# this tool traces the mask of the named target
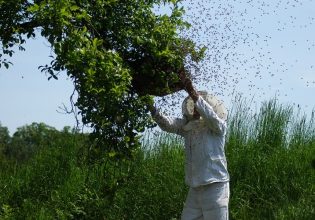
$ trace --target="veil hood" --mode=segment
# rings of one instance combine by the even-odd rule
[[[218,100],[215,96],[205,91],[198,91],[198,93],[206,102],[210,104],[217,115],[223,120],[227,120],[227,111],[222,101]],[[194,104],[193,100],[189,96],[185,98],[182,104],[182,114],[189,120],[193,119]]]

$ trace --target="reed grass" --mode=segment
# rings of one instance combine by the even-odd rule
[[[11,163],[0,163],[0,219],[160,219],[179,219],[187,191],[187,187],[184,182],[184,161],[183,140],[177,136],[164,133],[149,133],[144,135],[142,141],[143,145],[135,154],[135,159],[126,163],[103,160],[91,164],[86,159],[88,155],[84,149],[84,142],[71,138],[59,139],[48,148],[44,148],[29,161],[21,166]],[[259,219],[313,219],[315,215],[315,191],[314,187],[315,179],[315,139],[314,112],[309,116],[303,115],[299,109],[279,104],[275,99],[263,104],[258,112],[252,112],[245,100],[239,100],[230,113],[228,122],[229,126],[227,137],[226,151],[231,181],[230,219]],[[118,179],[110,179],[114,172],[118,172],[124,178]],[[109,189],[115,189],[115,193],[111,194]]]

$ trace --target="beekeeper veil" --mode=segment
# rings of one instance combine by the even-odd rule
[[[215,113],[223,120],[227,120],[227,111],[222,101],[218,100],[214,95],[210,94],[209,94],[205,91],[198,91],[198,94],[201,95],[204,100],[211,105]],[[189,96],[185,98],[182,105],[182,113],[184,117],[188,120],[192,120],[193,118],[194,107],[194,103],[191,97]]]

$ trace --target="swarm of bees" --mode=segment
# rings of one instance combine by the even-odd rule
[[[309,87],[315,87],[315,59],[306,62],[303,57],[295,53],[299,51],[304,56],[315,56],[315,0],[232,0],[220,1],[198,0],[184,0],[182,4],[186,13],[184,19],[191,24],[191,29],[180,32],[182,36],[192,39],[200,46],[207,46],[206,56],[201,63],[193,63],[188,58],[186,67],[189,71],[194,84],[197,90],[206,90],[226,101],[232,100],[236,94],[245,92],[250,95],[263,98],[269,90],[276,90],[276,95],[288,96],[288,92],[294,92],[293,87],[287,91],[280,91],[287,79],[295,80],[294,78],[301,80]],[[187,93],[182,91],[171,95],[157,99],[157,105],[169,115],[178,115],[181,103]],[[302,71],[308,72],[308,77],[304,79]]]

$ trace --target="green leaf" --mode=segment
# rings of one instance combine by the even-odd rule
[[[66,69],[66,73],[73,81],[78,97],[75,104],[79,111],[84,123],[91,126],[93,130],[91,136],[95,139],[97,146],[102,146],[106,152],[118,152],[113,156],[129,158],[133,151],[139,144],[138,133],[142,132],[145,127],[153,125],[148,113],[147,104],[152,102],[152,98],[141,98],[153,95],[163,96],[180,90],[176,73],[184,66],[186,57],[195,57],[199,61],[204,49],[197,50],[192,42],[184,39],[178,34],[181,29],[187,28],[187,23],[182,20],[183,9],[177,5],[179,1],[173,0],[161,1],[129,0],[127,5],[124,1],[114,0],[79,1],[51,0],[45,1],[20,1],[2,1],[1,6],[0,27],[7,31],[0,31],[0,42],[4,47],[3,55],[12,56],[14,52],[9,48],[24,43],[23,39],[35,36],[35,31],[40,29],[41,35],[47,39],[55,55],[50,64],[41,66],[40,70],[49,74],[48,79],[57,79],[56,73]],[[153,8],[157,4],[163,4],[163,2],[173,4],[171,16],[155,14]],[[2,61],[2,65],[8,68],[10,63]]]

